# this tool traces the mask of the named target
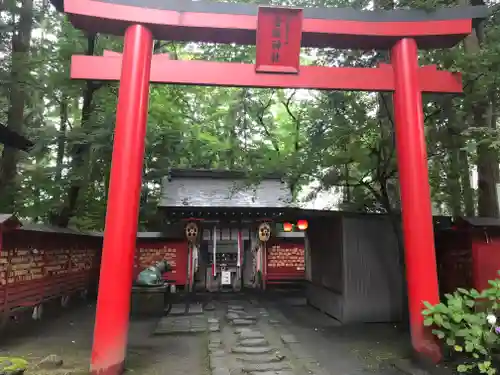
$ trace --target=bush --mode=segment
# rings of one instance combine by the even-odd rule
[[[445,294],[445,301],[436,305],[425,303],[426,308],[423,312],[425,317],[424,324],[433,328],[432,332],[447,346],[450,357],[458,363],[457,370],[462,373],[478,373],[492,375],[497,373],[498,353],[500,342],[500,327],[497,323],[496,313],[499,306],[500,294],[500,280],[489,281],[490,287],[479,293],[476,289],[468,290],[460,288],[452,294]]]

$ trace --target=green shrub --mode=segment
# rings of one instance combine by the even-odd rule
[[[458,362],[457,371],[464,373],[477,373],[492,375],[497,373],[496,363],[498,358],[498,350],[500,346],[500,327],[497,323],[496,314],[500,297],[500,280],[489,281],[490,287],[480,293],[475,289],[468,290],[460,288],[452,294],[445,294],[445,301],[436,305],[425,303],[426,308],[423,312],[425,317],[424,324],[432,328],[433,334],[439,338],[449,350],[450,358]]]

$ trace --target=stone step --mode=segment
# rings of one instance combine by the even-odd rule
[[[284,344],[295,344],[299,342],[298,340],[294,335],[290,334],[285,334],[280,336],[281,340]]]
[[[248,347],[236,346],[231,349],[232,353],[239,354],[266,354],[271,353],[275,351],[276,350],[270,347]]]
[[[232,321],[231,319],[231,324],[235,326],[248,326],[253,325],[256,323],[255,320],[243,319],[233,319]]]
[[[278,354],[264,354],[260,355],[242,355],[237,357],[237,360],[248,363],[269,363],[280,362],[285,359],[285,356]]]
[[[235,319],[239,319],[240,318],[240,314],[239,314],[235,312],[228,312],[226,315],[226,319],[230,321]]]
[[[208,328],[209,332],[216,333],[216,332],[220,332],[220,325],[218,324],[210,324]]]
[[[276,371],[291,370],[291,367],[289,363],[283,362],[275,362],[273,363],[249,363],[244,365],[242,369],[242,371],[247,373],[252,372],[264,372],[271,371],[275,372]]]
[[[161,319],[153,333],[155,335],[169,335],[190,334],[205,333],[207,330],[207,322],[205,318],[193,317],[183,317],[179,318],[171,317],[165,317]]]
[[[186,305],[184,304],[174,304],[169,314],[171,316],[193,315],[198,315],[203,314],[203,309],[201,304],[196,304],[190,305],[187,312],[186,311]]]
[[[234,333],[239,335],[240,334],[244,332],[255,331],[252,328],[248,327],[238,327],[240,328],[235,328]]]
[[[249,330],[245,330],[239,333],[238,336],[239,340],[250,339],[260,339],[264,338],[264,335],[260,332],[258,331],[254,331],[250,329]]]
[[[226,318],[229,322],[230,321],[237,319],[256,320],[257,320],[257,318],[256,316],[243,313],[243,314],[238,313],[234,312],[229,312],[226,314]]]
[[[262,338],[246,338],[248,339],[243,339],[239,341],[239,345],[243,347],[265,347],[269,345],[268,341],[266,339]]]
[[[207,328],[197,327],[162,327],[157,329],[152,333],[155,335],[173,335],[194,334],[199,334],[207,332]]]
[[[295,375],[295,373],[290,370],[284,370],[282,371],[272,371],[254,372],[250,372],[247,374],[252,375]]]

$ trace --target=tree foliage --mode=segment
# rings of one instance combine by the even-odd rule
[[[340,208],[353,211],[397,213],[400,208],[391,96],[387,94],[351,92],[317,92],[311,91],[152,85],[151,92],[141,202],[140,222],[142,229],[158,226],[156,206],[160,190],[160,181],[170,168],[215,168],[248,170],[257,178],[265,172],[283,172],[296,201],[308,201],[320,193],[336,197]],[[0,67],[0,123],[25,134],[36,142],[36,147],[28,154],[4,148],[0,162],[0,206],[2,212],[16,212],[22,217],[64,226],[73,225],[86,229],[103,229],[118,93],[117,84],[69,80],[70,58],[73,54],[102,54],[104,50],[122,51],[122,39],[104,35],[85,35],[74,28],[44,0],[8,0],[1,3],[0,46],[3,52]],[[498,178],[498,151],[497,117],[499,105],[500,37],[498,3],[487,3],[492,9],[493,17],[475,26],[475,34],[453,49],[422,53],[421,62],[464,73],[465,93],[464,97],[432,96],[424,98],[425,122],[428,145],[430,180],[435,212],[440,214],[498,216],[496,185]],[[197,59],[234,62],[253,62],[255,47],[196,43],[176,43],[156,41],[155,53],[169,53],[174,59]],[[361,52],[330,49],[323,50],[303,49],[302,64],[372,67],[388,58],[388,51]],[[360,9],[425,8],[465,4],[448,0],[402,0],[398,2],[370,2],[363,0],[318,0],[312,3],[290,0],[278,4],[298,6],[348,6]]]

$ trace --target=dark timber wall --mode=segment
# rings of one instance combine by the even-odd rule
[[[356,215],[340,216],[313,220],[308,234],[311,262],[311,281],[308,286],[307,296],[309,303],[344,323],[369,322],[391,322],[400,320],[403,306],[403,281],[397,243],[391,224],[387,217],[379,215]]]

